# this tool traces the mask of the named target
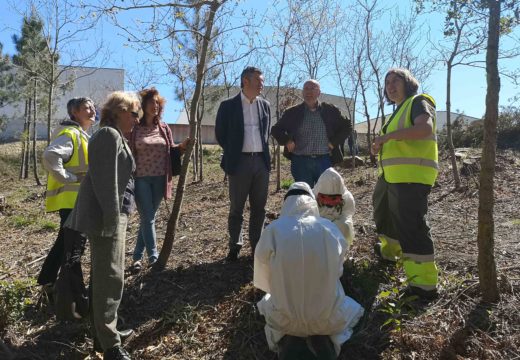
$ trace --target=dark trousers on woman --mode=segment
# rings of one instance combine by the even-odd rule
[[[439,274],[434,259],[434,245],[429,226],[426,219],[428,208],[428,196],[431,190],[431,186],[417,183],[388,183],[382,175],[376,183],[373,195],[374,218],[381,247],[381,254],[384,259],[395,261],[399,258],[403,258],[403,266],[408,279],[409,285],[422,288],[424,290],[435,290]]]
[[[52,284],[56,281],[57,275],[60,268],[64,260],[64,237],[63,226],[65,222],[72,210],[72,209],[59,209],[60,225],[58,235],[42,266],[40,273],[37,280],[38,284],[43,285],[51,283]]]

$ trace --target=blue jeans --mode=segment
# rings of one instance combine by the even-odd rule
[[[328,154],[324,155],[314,156],[297,155],[293,154],[291,157],[291,173],[296,183],[297,182],[306,182],[311,188],[314,187],[320,176],[327,168],[331,167],[331,160]]]
[[[133,255],[133,261],[141,260],[143,256],[145,247],[147,252],[149,261],[155,261],[158,257],[155,224],[155,216],[165,192],[165,176],[145,176],[135,178],[135,198],[137,207],[140,217],[140,225],[136,244]]]

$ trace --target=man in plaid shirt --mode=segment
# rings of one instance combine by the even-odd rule
[[[310,79],[304,83],[302,94],[304,101],[300,104],[287,109],[280,120],[272,127],[272,134],[279,144],[284,146],[284,155],[291,160],[291,174],[296,182],[303,181],[313,187],[324,170],[344,160],[341,147],[352,130],[351,121],[342,115],[339,109],[333,105],[318,100],[321,93],[318,80]]]

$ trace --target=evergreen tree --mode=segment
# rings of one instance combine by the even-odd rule
[[[38,176],[37,165],[36,142],[37,135],[36,130],[36,122],[40,115],[47,108],[46,97],[41,94],[45,92],[45,75],[51,71],[50,67],[57,62],[50,59],[52,59],[47,46],[47,42],[43,34],[43,28],[44,24],[34,8],[30,15],[24,17],[21,32],[21,36],[13,35],[13,40],[16,46],[17,54],[13,56],[13,62],[17,67],[17,80],[21,87],[21,91],[22,97],[26,99],[26,104],[30,104],[29,111],[25,110],[25,122],[23,139],[27,141],[22,148],[22,152],[29,151],[28,140],[32,136],[32,160],[34,177],[38,185],[42,185]],[[21,162],[21,170],[28,168],[28,163]],[[27,155],[22,153],[22,159],[28,159]],[[28,132],[32,126],[32,133]]]

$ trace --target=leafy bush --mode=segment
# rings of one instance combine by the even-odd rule
[[[34,279],[28,280],[16,280],[12,282],[0,281],[0,333],[3,333],[8,325],[20,319],[26,307],[31,304],[30,293],[31,287],[35,285]]]
[[[520,107],[509,106],[501,109],[497,123],[497,147],[500,149],[520,149]],[[460,117],[452,123],[452,139],[455,148],[462,147],[482,147],[484,129],[484,121],[480,120],[469,123]],[[447,132],[445,128],[439,133],[439,149],[448,149],[447,140]]]

